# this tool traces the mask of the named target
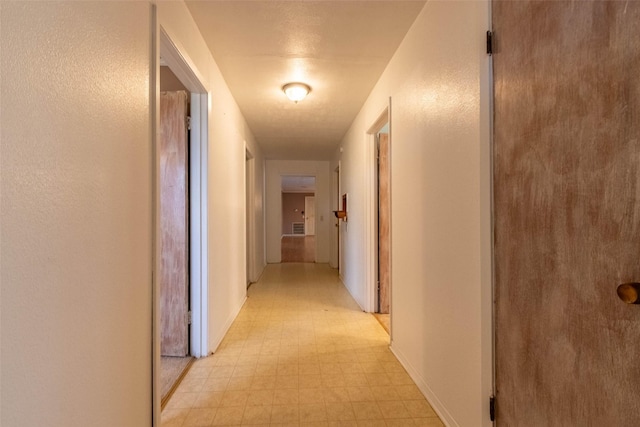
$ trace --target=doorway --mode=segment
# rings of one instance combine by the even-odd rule
[[[161,117],[162,92],[183,91],[189,107],[189,121],[177,119],[184,129],[179,132],[189,132],[184,149],[184,169],[190,173],[184,177],[184,206],[179,209],[184,212],[184,245],[180,244],[186,254],[183,258],[185,275],[184,300],[188,308],[180,323],[186,323],[186,352],[183,346],[180,352],[193,357],[200,357],[207,354],[207,322],[208,308],[206,301],[208,278],[207,260],[208,246],[207,231],[208,227],[207,200],[208,116],[209,97],[207,91],[162,27],[158,27],[158,62],[154,75],[157,82],[155,101],[156,120],[154,128],[154,191],[155,195],[154,210],[154,268],[156,272],[153,287],[153,335],[154,339],[152,360],[153,380],[153,418],[159,423],[163,401],[167,401],[171,391],[166,395],[162,390],[162,365],[161,361],[163,326],[162,282],[161,277],[164,241],[162,212],[163,208],[162,180],[164,162],[162,152],[163,121]],[[186,371],[183,365],[173,369],[180,372],[177,382]],[[167,69],[173,74],[168,76]]]
[[[376,318],[391,337],[392,318],[391,301],[391,185],[391,169],[390,156],[391,139],[389,109],[387,107],[369,130],[372,151],[373,175],[371,195],[372,194],[371,206],[372,212],[372,243],[371,264],[372,269],[371,273],[372,283],[370,287],[372,305],[371,310]]]
[[[315,262],[315,232],[316,228],[315,207],[315,193],[316,181],[315,176],[285,176],[281,177],[282,205],[281,262]]]
[[[248,288],[254,280],[253,273],[254,258],[255,250],[254,245],[255,240],[254,223],[254,210],[252,201],[254,196],[254,178],[255,174],[254,169],[254,157],[247,147],[245,153],[245,204],[246,226],[246,247],[245,251],[246,255],[246,283]]]
[[[162,405],[164,405],[192,362],[189,346],[190,300],[189,281],[190,273],[189,250],[189,231],[190,227],[189,206],[189,106],[190,94],[168,66],[160,66],[160,128],[158,149],[160,159],[159,182],[158,180],[160,238],[158,239],[160,255],[160,266],[158,276],[160,295],[160,353],[161,357],[160,372]]]
[[[390,333],[390,298],[391,292],[390,269],[390,196],[390,143],[389,126],[387,122],[376,135],[377,171],[376,175],[377,207],[377,281],[376,304],[376,317],[386,331]]]

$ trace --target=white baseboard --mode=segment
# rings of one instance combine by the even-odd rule
[[[212,344],[211,349],[211,354],[215,353],[224,338],[229,330],[231,326],[237,317],[240,311],[246,302],[247,300],[246,295],[244,299],[236,310],[232,312],[225,322],[221,333],[219,337],[216,337]]]
[[[401,352],[393,347],[393,341],[390,347],[390,349],[396,357],[420,390],[441,420],[447,427],[460,427],[444,405],[430,388],[418,374],[416,370],[407,360]]]

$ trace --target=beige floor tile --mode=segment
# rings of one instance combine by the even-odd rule
[[[356,420],[334,420],[328,422],[328,426],[331,427],[358,427],[358,424]]]
[[[161,427],[177,427],[182,426],[190,410],[189,408],[179,408],[175,409],[166,409],[162,411],[161,416]]]
[[[180,384],[177,391],[184,392],[198,392],[202,391],[203,387],[207,380],[207,378],[184,378]]]
[[[209,377],[204,384],[201,391],[222,391],[226,390],[230,380],[230,378],[221,378]]]
[[[216,408],[220,406],[224,392],[212,391],[204,391],[199,393],[195,401],[192,406],[195,408]]]
[[[325,403],[342,402],[350,402],[350,398],[349,393],[347,388],[341,387],[336,388],[326,388],[322,389]]]
[[[298,390],[299,404],[324,404],[325,400],[321,389],[316,388],[312,388],[306,389],[302,388]]]
[[[190,410],[190,411],[182,425],[184,427],[210,427],[216,413],[217,409],[213,408],[194,408]]]
[[[250,391],[244,391],[229,390],[225,391],[220,403],[220,407],[225,407],[240,406],[244,407],[246,405],[249,395]]]
[[[243,417],[245,408],[240,406],[230,407],[218,408],[212,423],[211,425],[216,426],[222,426],[241,425]]]
[[[261,279],[249,289],[249,298],[214,355],[196,360],[187,376],[162,413],[162,427],[176,427],[188,422],[192,424],[232,425],[307,426],[419,426],[444,427],[404,369],[389,349],[389,337],[372,315],[362,312],[341,283],[334,270],[319,264],[268,265]]]
[[[377,402],[383,417],[386,419],[394,419],[403,418],[401,419],[411,418],[410,414],[405,406],[402,401],[379,401]]]
[[[360,386],[356,387],[349,387],[347,388],[349,396],[350,402],[357,402],[376,401],[375,396],[371,388],[367,386]]]
[[[299,388],[320,388],[323,386],[322,377],[321,375],[299,375]]]
[[[299,385],[299,379],[298,375],[276,375],[275,389],[286,389],[293,388],[297,389]]]
[[[299,405],[299,392],[297,388],[292,388],[290,389],[275,389],[273,397],[273,405]]]
[[[413,419],[414,423],[415,426],[426,427],[444,427],[444,425],[440,419],[436,417],[437,418],[415,418]]]
[[[247,406],[269,406],[273,405],[274,394],[274,390],[253,390],[249,392],[247,400]]]
[[[321,371],[320,366],[322,366],[318,363],[301,363],[298,367],[298,371],[299,375],[320,375]]]
[[[343,374],[344,382],[345,386],[350,387],[361,386],[365,386],[369,385],[366,375],[362,373],[354,373],[350,374],[346,373]]]
[[[325,404],[319,403],[315,404],[301,404],[299,407],[299,413],[300,423],[323,422],[327,420],[327,416]]]
[[[271,406],[247,406],[244,411],[242,421],[242,425],[268,425],[271,421],[271,414],[272,410]]]
[[[299,423],[299,409],[297,405],[273,405],[272,410],[271,419],[272,423]]]
[[[185,378],[185,379],[204,378],[204,379],[208,378],[214,368],[211,366],[200,366],[194,364],[189,370]]]
[[[416,385],[412,384],[408,385],[396,386],[393,388],[399,396],[401,400],[423,400],[424,397]]]
[[[195,402],[198,397],[199,393],[195,392],[186,392],[176,391],[171,397],[169,401],[166,406],[167,409],[181,409],[185,408],[189,409],[192,408]]]
[[[377,401],[387,401],[402,400],[402,399],[397,392],[393,387],[385,386],[372,386],[371,389],[374,396]]]
[[[366,420],[358,420],[358,427],[386,427],[387,423],[383,420],[376,420],[368,419]]]
[[[419,400],[407,400],[403,401],[404,404],[409,414],[413,418],[428,418],[437,417],[436,413],[425,399]]]
[[[251,376],[255,375],[257,362],[254,364],[244,364],[235,366],[232,376],[233,377],[244,377]]]
[[[213,366],[210,373],[209,378],[230,378],[235,368],[232,366]]]
[[[355,420],[355,415],[352,407],[350,403],[338,402],[327,402],[326,405],[327,419],[331,421],[336,421]]]
[[[375,402],[352,402],[352,407],[355,414],[355,418],[358,420],[379,420],[383,419],[382,415],[378,406]]]

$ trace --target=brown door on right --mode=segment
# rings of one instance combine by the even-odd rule
[[[498,426],[561,426],[640,426],[640,305],[624,304],[615,293],[619,283],[640,281],[640,2],[596,1],[500,1],[493,1],[495,113],[494,168],[496,307],[496,406]]]
[[[390,311],[390,202],[390,174],[389,141],[389,134],[381,132],[378,136],[378,281],[378,312],[382,314],[388,314]]]

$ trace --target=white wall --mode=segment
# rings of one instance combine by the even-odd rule
[[[333,223],[331,219],[333,215],[330,208],[330,173],[329,169],[330,161],[297,161],[267,160],[265,169],[266,173],[265,181],[266,185],[266,223],[267,263],[281,263],[282,209],[282,193],[281,176],[316,176],[315,202],[316,206],[316,263],[328,263],[330,251],[330,237],[329,230]]]
[[[365,282],[369,231],[367,221],[371,206],[367,196],[371,182],[369,138],[366,134],[392,97],[391,127],[392,235],[392,349],[447,424],[453,426],[489,426],[488,401],[492,389],[491,370],[491,235],[490,218],[489,59],[485,52],[485,33],[489,26],[489,4],[485,1],[428,1],[357,117],[342,143],[345,152],[336,156],[342,163],[342,190],[349,193],[349,222],[344,230],[343,279],[347,287],[362,306],[370,299]]]
[[[145,2],[1,2],[1,29],[2,49],[1,184],[0,229],[2,316],[1,425],[108,426],[136,427],[152,425],[151,367],[152,353],[152,190],[153,156],[151,136],[151,6]],[[213,352],[246,298],[244,196],[245,141],[256,159],[258,198],[262,198],[262,155],[185,5],[179,2],[157,2],[158,21],[209,91],[209,278],[209,348]],[[257,269],[264,267],[262,228],[257,228]],[[262,216],[262,203],[256,202],[256,217]]]
[[[151,150],[149,105],[150,5],[142,2],[2,2],[1,31],[1,182],[2,204],[0,212],[2,343],[1,426],[149,426],[151,422],[151,282],[152,257]]]
[[[209,283],[208,304],[209,320],[208,327],[210,352],[215,350],[240,309],[246,297],[246,261],[245,172],[246,146],[252,152],[256,166],[256,225],[256,262],[255,271],[258,276],[264,266],[262,212],[262,154],[202,37],[186,6],[181,2],[157,2],[159,24],[200,78],[210,94],[209,135],[208,192]]]

